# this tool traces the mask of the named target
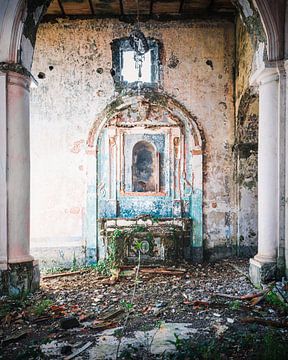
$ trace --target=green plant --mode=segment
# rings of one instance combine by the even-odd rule
[[[268,303],[278,309],[286,313],[288,313],[288,305],[284,303],[284,302],[280,300],[276,293],[272,291],[270,291],[266,296],[265,298]]]
[[[286,343],[280,339],[279,338],[273,331],[270,331],[264,335],[263,340],[263,344],[260,351],[257,354],[257,359],[266,360],[283,360],[287,359],[287,350]]]
[[[184,343],[183,339],[181,339],[175,332],[174,334],[175,339],[174,341],[170,340],[168,340],[168,342],[174,345],[177,351],[181,351],[183,348]]]
[[[120,259],[118,246],[118,242],[121,237],[122,239],[124,235],[122,231],[118,229],[115,229],[111,236],[109,237],[108,244],[107,255],[105,259],[103,259],[99,260],[95,266],[96,271],[101,274],[103,275],[110,276],[112,275],[112,271],[117,269],[118,268],[119,268],[120,263]]]
[[[37,346],[29,346],[29,347],[24,349],[16,356],[16,360],[20,360],[35,359],[45,359],[46,357],[41,350],[40,346],[39,345]]]
[[[48,299],[43,299],[45,300],[42,300],[34,306],[34,312],[37,316],[41,316],[46,313],[49,307],[53,304],[52,300]]]
[[[239,300],[235,300],[231,302],[230,301],[229,308],[232,310],[239,310],[241,305],[241,302]]]
[[[135,247],[138,252],[138,261],[135,274],[133,291],[132,295],[131,302],[125,302],[125,304],[127,308],[127,314],[122,328],[120,334],[119,332],[118,343],[116,353],[116,360],[119,358],[119,352],[124,331],[127,325],[130,314],[132,309],[134,305],[134,303],[136,291],[138,280],[140,270],[141,260],[141,242],[137,241],[136,240]]]
[[[75,250],[73,254],[72,264],[71,271],[75,271],[78,270],[79,266],[77,264],[77,260],[75,254]]]
[[[7,298],[4,302],[5,303],[0,302],[0,319],[8,314],[13,311],[22,309],[23,308],[27,306],[30,302],[29,294],[27,291],[23,291],[18,294],[12,295]]]
[[[194,343],[191,338],[185,339],[181,339],[178,334],[174,334],[175,340],[173,341],[168,341],[175,346],[176,352],[174,353],[167,353],[164,359],[175,360],[197,359],[210,360],[216,360],[221,358],[219,351],[220,349],[220,344],[218,344],[216,339],[209,339],[202,341]]]
[[[121,306],[123,307],[125,311],[130,311],[133,307],[135,305],[130,302],[125,301],[127,300],[122,299],[120,302]]]

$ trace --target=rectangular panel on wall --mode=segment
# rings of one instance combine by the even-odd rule
[[[78,1],[61,0],[62,5],[66,15],[91,15],[91,10],[90,5],[88,0],[84,0]]]
[[[120,1],[118,0],[109,1],[97,0],[91,0],[91,1],[95,15],[97,16],[112,15],[119,15],[121,14],[120,5]]]
[[[199,13],[207,11],[211,3],[211,0],[185,0],[182,9],[182,13],[194,14],[199,14]]]
[[[127,15],[133,14],[137,14],[137,1],[135,0],[122,0],[123,2],[123,6],[124,14]],[[150,13],[150,0],[139,0],[138,2],[139,10],[139,14],[141,15]]]
[[[169,2],[161,0],[155,0],[153,3],[153,14],[175,14],[179,13],[180,5],[180,1],[169,1]]]
[[[48,15],[58,15],[62,14],[62,13],[58,0],[52,0],[48,9],[47,12]]]

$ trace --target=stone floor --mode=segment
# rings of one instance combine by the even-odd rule
[[[195,266],[183,264],[180,269],[143,268],[135,282],[135,269],[124,269],[118,277],[108,278],[101,276],[94,270],[81,271],[77,274],[52,277],[42,279],[41,290],[29,297],[9,299],[5,298],[0,299],[0,332],[1,346],[0,359],[117,359],[205,359],[287,359],[288,321],[288,312],[287,305],[279,299],[273,289],[277,292],[274,283],[265,289],[255,289],[247,278],[248,262],[241,260],[233,260]]]

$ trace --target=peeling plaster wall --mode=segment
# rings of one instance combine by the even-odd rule
[[[32,72],[36,78],[40,71],[44,73],[45,79],[39,79],[39,87],[31,90],[31,164],[32,168],[31,189],[32,193],[31,214],[31,242],[32,250],[38,247],[64,248],[73,245],[78,252],[85,243],[84,223],[86,198],[87,158],[96,155],[87,151],[86,143],[89,131],[97,116],[117,94],[114,89],[113,79],[110,73],[112,56],[110,44],[113,39],[127,36],[132,27],[116,20],[87,20],[77,21],[59,20],[58,23],[41,24],[38,31]],[[158,39],[163,45],[160,91],[171,95],[196,116],[205,136],[204,169],[204,201],[203,205],[204,219],[204,240],[207,254],[221,256],[230,253],[231,247],[236,244],[237,229],[236,222],[236,200],[233,158],[234,129],[233,80],[234,50],[234,24],[227,22],[176,22],[158,23],[150,21],[142,25],[145,35]],[[173,62],[177,66],[168,66]]]
[[[245,26],[238,16],[236,23],[236,84],[235,82],[236,90],[236,115],[239,111],[239,105],[242,98],[246,91],[249,87],[249,82],[252,69],[253,61],[254,51],[251,39],[249,34]]]
[[[236,109],[236,126],[235,149],[235,157],[237,162],[236,177],[236,181],[238,188],[238,246],[239,254],[254,256],[257,249],[258,206],[257,189],[257,181],[258,162],[257,158],[258,142],[259,96],[251,86],[250,88],[249,82],[253,66],[254,52],[251,38],[246,28],[239,17],[236,26],[236,101],[235,105]]]

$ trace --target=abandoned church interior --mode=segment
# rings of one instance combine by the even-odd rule
[[[284,0],[37,0],[0,0],[0,295],[15,295],[39,289],[40,275],[52,270],[95,266],[106,261],[113,248],[122,266],[136,266],[141,255],[141,266],[173,267],[188,264],[195,267],[230,259],[246,261],[250,280],[256,286],[288,277],[288,127],[288,95],[287,86],[288,56],[288,2]]]
[[[144,225],[150,228],[150,240],[142,238],[143,255],[146,262],[163,263],[186,260],[192,263],[238,255],[251,258],[251,275],[256,283],[263,277],[273,278],[277,272],[285,273],[285,119],[286,94],[284,50],[284,11],[277,8],[277,14],[261,14],[262,6],[244,1],[238,4],[227,1],[199,1],[139,3],[137,21],[137,2],[115,1],[110,4],[84,1],[53,1],[46,11],[48,3],[3,3],[1,11],[3,25],[1,35],[1,144],[1,271],[4,285],[15,287],[23,286],[16,273],[25,271],[29,284],[38,259],[42,268],[70,264],[76,258],[79,263],[92,263],[106,256],[109,238],[116,228],[123,229]],[[129,37],[135,29],[142,33],[148,49],[137,63]],[[133,261],[133,240],[121,244],[123,261]],[[264,17],[269,17],[269,29]]]

